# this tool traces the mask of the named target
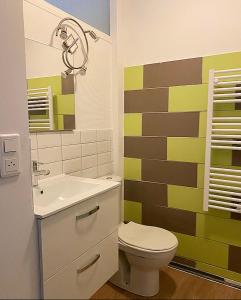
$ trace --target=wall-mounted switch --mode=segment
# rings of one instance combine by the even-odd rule
[[[16,137],[11,137],[13,138],[4,139],[4,152],[7,153],[12,152],[16,152],[17,150],[17,146],[18,146],[17,144],[18,142]]]
[[[20,148],[20,138],[18,134],[2,134],[4,135],[0,135],[0,176],[2,177],[6,177],[17,176],[20,172],[19,154]]]

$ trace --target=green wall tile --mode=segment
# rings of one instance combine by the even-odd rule
[[[178,86],[168,88],[170,89],[169,90],[169,102],[168,111],[171,112],[175,112],[196,111],[200,111],[207,110],[208,94],[208,86],[207,84],[203,84],[201,85]]]
[[[124,90],[131,90],[142,89],[143,87],[143,66],[132,66],[134,67],[129,67],[125,68],[124,73]]]
[[[225,218],[230,218],[230,214],[229,212],[213,209],[209,209],[208,212],[204,212],[203,209],[203,189],[180,186],[168,185],[168,207],[173,208],[196,212],[210,215]]]
[[[196,235],[200,237],[209,239],[232,245],[241,247],[241,238],[240,240],[241,232],[241,222],[238,220],[220,218],[208,215],[198,214],[197,213],[197,217],[196,222],[197,220],[196,229]]]
[[[228,264],[228,245],[214,241],[197,237],[174,232],[179,242],[179,244],[176,255],[198,261],[217,266],[223,268],[227,268]]]
[[[209,72],[210,69],[214,69],[219,70],[226,69],[241,68],[241,52],[232,52],[234,53],[229,53],[218,55],[208,56],[203,58],[203,69],[202,80],[203,84],[208,82]]]
[[[209,208],[208,212],[205,212],[205,214],[218,217],[220,218],[224,218],[229,219],[231,215],[231,213],[227,211],[220,210]]]
[[[222,104],[218,103],[220,104],[214,104],[213,109],[213,111],[233,111],[235,108],[235,104],[233,103],[223,103],[225,104],[221,103]]]
[[[205,145],[208,89],[207,85],[208,81],[208,73],[210,68],[221,69],[234,68],[241,67],[241,52],[205,57],[203,60],[203,81],[205,84],[197,85],[177,86],[169,88],[169,112],[196,111],[200,111],[199,124],[199,138],[167,138],[167,159],[175,161],[195,162],[198,163],[198,183],[196,188],[181,186],[168,185],[168,207],[178,209],[195,212],[197,213],[196,236],[191,236],[179,233],[175,233],[179,241],[179,245],[177,255],[183,257],[197,261],[197,268],[203,271],[237,281],[241,281],[241,274],[226,270],[228,267],[228,253],[229,245],[233,245],[241,247],[241,240],[239,241],[241,229],[241,221],[235,220],[230,218],[230,212],[212,209],[207,212],[203,211],[204,164],[205,152]],[[125,90],[139,89],[143,89],[143,66],[125,68]],[[142,114],[138,113],[125,114],[125,136],[142,136]],[[141,180],[141,160],[129,158],[125,158],[125,178],[132,180]],[[142,220],[142,203],[125,200],[125,219],[134,221],[140,223]],[[232,157],[230,151],[218,151],[214,150],[212,153],[212,163],[219,166],[231,166]],[[235,110],[233,103],[215,106],[214,116],[241,116],[241,110]]]
[[[231,166],[232,164],[232,151],[230,150],[224,150],[224,149],[221,151],[217,149],[212,149],[211,154],[211,164],[214,165],[227,166]]]
[[[41,119],[48,118],[48,114],[44,113],[45,114],[37,114],[39,115],[35,114],[30,114],[29,117],[30,120],[37,119]]]
[[[61,76],[50,76],[52,77],[48,77],[32,78],[27,80],[28,89],[41,88],[45,88],[49,86],[51,86],[53,95],[57,95],[62,94],[62,85]]]
[[[127,113],[125,114],[124,115],[124,136],[141,136],[142,134],[142,114],[138,113]]]
[[[203,189],[194,188],[181,186],[169,185],[168,186],[168,207],[180,209],[195,212],[202,212],[203,202]]]
[[[207,121],[207,112],[200,112],[199,121],[199,137],[206,137],[206,133]]]
[[[64,120],[63,115],[54,115],[55,130],[64,130]]]
[[[167,140],[167,160],[173,161],[192,162],[200,163],[204,163],[205,159],[205,142],[206,144],[205,138],[196,138],[168,137]]]
[[[138,223],[142,223],[142,204],[139,202],[127,201],[129,200],[124,200],[124,220],[127,221],[132,221]]]
[[[241,110],[236,110],[234,111],[214,111],[214,116],[217,117],[226,117],[224,116],[230,117],[228,116],[233,117],[231,116],[236,117],[241,117]]]
[[[71,94],[67,95],[58,95],[54,97],[54,114],[59,114],[59,115],[63,114],[70,115],[74,115],[75,113],[75,96],[74,94]]]
[[[128,158],[124,158],[124,178],[130,180],[141,180],[141,161],[140,159]]]
[[[241,274],[224,269],[220,268],[214,266],[199,262],[196,262],[196,269],[218,276],[225,278],[230,279],[234,281],[241,282]]]

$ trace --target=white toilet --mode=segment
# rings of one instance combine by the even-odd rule
[[[178,245],[178,241],[174,234],[164,229],[155,227],[137,224],[133,222],[130,222],[126,224],[122,223],[119,228],[119,271],[112,277],[111,282],[119,287],[141,296],[155,296],[159,291],[159,270],[167,266],[173,258],[175,254]]]
[[[149,297],[156,295],[159,291],[159,271],[170,263],[175,255],[178,244],[178,241],[175,235],[164,229],[156,227],[137,224],[138,223],[130,222],[126,224],[121,223],[119,227],[119,271],[114,275],[110,281],[119,287],[138,295]],[[100,179],[111,180],[120,182],[122,181],[121,177],[113,175],[103,177]]]

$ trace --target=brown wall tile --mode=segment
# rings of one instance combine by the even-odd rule
[[[142,214],[143,224],[147,225],[160,227],[168,230],[189,235],[195,236],[196,230],[196,214],[192,212],[159,206],[144,204],[142,208]]]
[[[231,212],[231,219],[240,220],[241,222],[241,214],[239,213],[237,213]]]
[[[186,59],[154,64],[144,65],[144,88],[159,87],[165,87],[183,85],[202,84],[202,58],[194,58],[192,59]]]
[[[239,273],[241,273],[241,248],[239,247],[234,246],[230,245],[229,248],[229,252],[228,269],[230,270]]]
[[[173,260],[173,262],[174,262],[184,265],[188,266],[193,267],[195,268],[196,266],[196,262],[192,260],[177,256],[175,256]]]
[[[64,120],[64,129],[66,130],[70,130],[75,129],[75,115],[65,115],[63,116]]]
[[[167,158],[167,139],[164,137],[125,137],[124,140],[124,157],[139,158],[153,159],[166,160]]]
[[[75,76],[71,74],[65,78],[62,77],[62,94],[65,95],[70,94],[74,94],[75,92],[74,77]]]
[[[184,186],[197,187],[197,164],[193,163],[180,162],[168,161],[148,160],[142,159],[142,180],[146,181],[162,183]]]
[[[131,113],[154,112],[167,112],[168,110],[168,97],[169,93],[168,88],[157,88],[155,89],[147,89],[139,90],[127,91],[125,92],[124,103],[124,107],[125,113]]]
[[[167,206],[167,185],[163,184],[147,182],[135,181],[125,180],[124,185],[124,198],[125,200],[142,202],[150,205],[154,205]]]
[[[199,133],[199,112],[182,112],[178,113],[143,113],[143,123],[142,127],[144,136],[162,136],[185,137],[198,137]]]
[[[236,150],[232,151],[232,165],[235,166],[241,166],[241,152],[239,151],[234,151]]]

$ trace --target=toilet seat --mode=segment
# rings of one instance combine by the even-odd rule
[[[126,224],[122,223],[120,226],[118,231],[120,244],[126,247],[130,247],[137,250],[150,253],[158,253],[163,252],[170,251],[176,248],[178,244],[178,241],[174,234],[164,229],[151,226],[149,226],[133,223],[135,222],[130,222]]]

